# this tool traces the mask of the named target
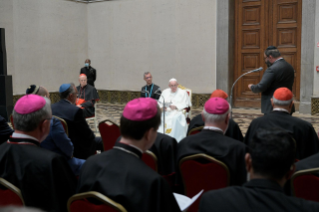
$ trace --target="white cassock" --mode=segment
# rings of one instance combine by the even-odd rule
[[[163,106],[163,102],[165,102],[165,106],[167,109],[165,112],[165,123],[163,123],[163,114],[162,117],[162,121],[160,126],[158,130],[158,132],[164,133],[163,130],[163,124],[165,127],[165,134],[175,138],[178,142],[184,138],[186,137],[187,129],[187,124],[185,116],[182,111],[184,109],[191,106],[191,102],[189,97],[186,91],[178,88],[176,92],[172,93],[170,88],[166,88],[162,93],[158,101],[159,106],[162,108]],[[171,110],[168,105],[173,105],[177,107],[177,110]]]

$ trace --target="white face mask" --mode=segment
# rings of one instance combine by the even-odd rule
[[[89,67],[89,63],[85,63],[85,67]]]

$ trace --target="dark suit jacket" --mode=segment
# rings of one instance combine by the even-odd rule
[[[151,99],[152,98],[156,100],[158,100],[161,94],[161,92],[160,87],[153,83],[149,86],[146,85],[141,88],[141,93],[140,97],[149,97],[150,93],[151,95]],[[154,89],[152,89],[152,85],[154,85],[153,88]],[[156,90],[157,92],[155,95]],[[146,89],[147,91],[147,92],[145,91]],[[150,91],[152,90],[152,92]],[[147,93],[148,91],[149,93]]]
[[[10,127],[5,119],[1,116],[0,117],[0,144],[7,141],[11,135],[12,135],[13,131]]]
[[[90,156],[94,154],[95,150],[95,135],[89,127],[83,115],[82,109],[77,107],[66,100],[63,99],[58,102],[52,105],[52,114],[61,118],[62,118],[67,122],[69,134],[69,137],[73,143],[74,147],[74,157],[82,159],[86,159]]]
[[[260,92],[262,93],[261,102],[261,109],[262,113],[267,113],[272,111],[272,108],[270,100],[272,98],[274,91],[278,88],[282,87],[286,87],[291,90],[293,85],[294,79],[294,70],[292,66],[283,59],[277,61],[265,71],[262,78],[260,82],[256,85],[251,86],[251,90],[255,93],[259,93]]]
[[[254,179],[240,187],[230,187],[213,191],[209,191],[202,196],[200,204],[199,212],[229,212],[227,211],[236,212],[287,212],[314,211],[319,211],[319,203],[305,200],[299,198],[286,196],[283,192],[279,184],[273,181],[262,179]]]

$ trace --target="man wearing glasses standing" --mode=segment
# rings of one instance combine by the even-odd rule
[[[257,93],[262,92],[261,101],[261,112],[265,114],[272,111],[272,107],[270,99],[271,99],[275,90],[281,87],[287,87],[291,92],[294,80],[294,68],[282,58],[280,53],[278,49],[274,46],[270,46],[264,51],[264,56],[265,62],[268,68],[264,73],[262,79],[257,85],[249,84],[248,87],[252,92]],[[292,113],[295,111],[294,106],[291,112]]]
[[[150,72],[145,72],[144,75],[144,80],[146,81],[146,85],[141,88],[141,97],[150,97],[156,100],[158,100],[161,94],[161,90],[159,86],[155,85],[152,81],[152,76]]]

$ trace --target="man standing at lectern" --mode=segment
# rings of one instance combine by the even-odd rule
[[[278,49],[274,46],[269,46],[264,53],[264,58],[268,68],[265,71],[261,80],[257,85],[249,84],[248,87],[252,92],[257,93],[262,92],[261,101],[261,112],[265,114],[272,111],[272,107],[270,99],[272,98],[274,91],[278,88],[282,87],[286,87],[292,91],[292,88],[294,80],[294,71],[293,67],[282,58],[280,53]],[[293,106],[291,113],[292,113],[296,110]]]

